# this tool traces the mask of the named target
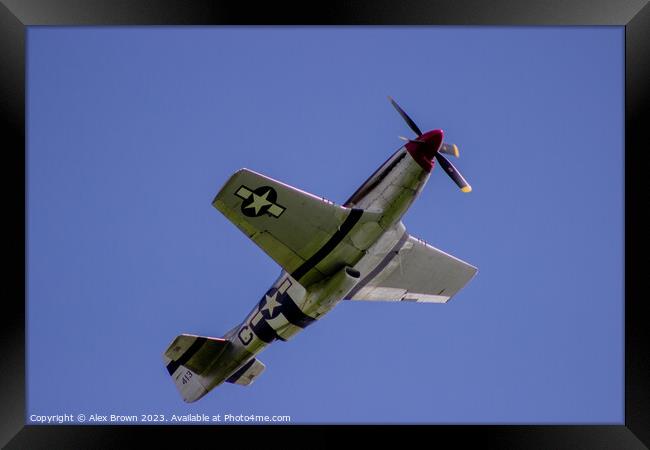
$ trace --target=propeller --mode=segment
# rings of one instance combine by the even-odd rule
[[[462,175],[460,173],[446,157],[439,153],[436,153],[436,159],[440,165],[450,177],[458,186],[461,190],[461,191],[466,193],[471,192],[472,188]]]
[[[440,165],[447,174],[458,186],[462,192],[471,192],[472,188],[462,175],[442,153],[452,155],[458,158],[459,154],[458,147],[454,144],[448,144],[443,142],[435,151],[434,156]],[[390,102],[407,124],[412,131],[418,136],[414,139],[410,139],[402,136],[398,137],[404,141],[419,145],[433,145],[422,138],[424,134],[415,123],[397,103],[389,96]]]
[[[441,147],[438,152],[448,154],[455,156],[457,159],[459,156],[459,152],[458,147],[454,144],[442,143]],[[398,138],[407,142],[410,142],[426,144],[426,142],[418,139],[410,139],[406,137],[402,136],[398,136]]]
[[[389,96],[388,98],[393,106],[398,112],[402,117],[411,129],[411,130],[415,132],[418,137],[423,134],[416,124],[396,102]]]

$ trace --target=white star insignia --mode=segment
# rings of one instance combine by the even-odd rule
[[[249,205],[243,209],[255,208],[255,214],[258,214],[261,208],[267,205],[271,205],[272,203],[266,199],[270,192],[269,188],[262,196],[253,193],[253,202]]]
[[[269,313],[269,317],[273,317],[273,310],[281,305],[282,304],[277,301],[277,295],[278,295],[277,291],[271,296],[265,295],[266,301],[264,308],[262,308],[262,311],[268,311]]]

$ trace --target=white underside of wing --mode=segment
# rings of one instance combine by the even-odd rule
[[[358,288],[352,291],[348,298],[352,300],[393,301],[419,302],[426,303],[445,303],[466,285],[477,272],[477,268],[424,242],[409,235],[397,252],[387,254],[386,258],[371,271],[363,277]]]

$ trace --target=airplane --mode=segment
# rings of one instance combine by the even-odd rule
[[[445,303],[469,282],[477,272],[477,268],[426,243],[408,233],[401,219],[426,184],[436,160],[463,192],[471,192],[471,187],[443,153],[459,157],[458,146],[443,142],[443,130],[437,129],[423,133],[398,104],[389,96],[390,102],[416,135],[414,139],[399,137],[407,142],[384,162],[351,196],[342,206],[245,168],[233,173],[211,203],[282,268],[280,276],[243,321],[219,338],[186,334],[178,335],[163,354],[164,363],[185,402],[194,402],[224,382],[249,386],[266,369],[255,356],[275,340],[286,341],[324,316],[343,300]]]

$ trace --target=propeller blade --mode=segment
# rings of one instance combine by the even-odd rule
[[[422,143],[426,143],[426,142],[421,140],[415,139],[410,139],[403,136],[398,136],[398,138],[402,140],[407,142]]]
[[[395,101],[389,96],[388,98],[393,106],[398,112],[402,117],[408,125],[417,135],[418,137],[423,134],[422,133],[421,131],[411,118],[407,115]]]
[[[471,187],[460,173],[446,157],[439,153],[436,153],[436,158],[441,166],[450,177],[461,189],[461,191],[466,193],[471,192],[472,188]]]
[[[454,144],[443,143],[440,149],[439,150],[440,153],[443,153],[455,156],[457,159],[459,156],[459,152],[458,147]]]

